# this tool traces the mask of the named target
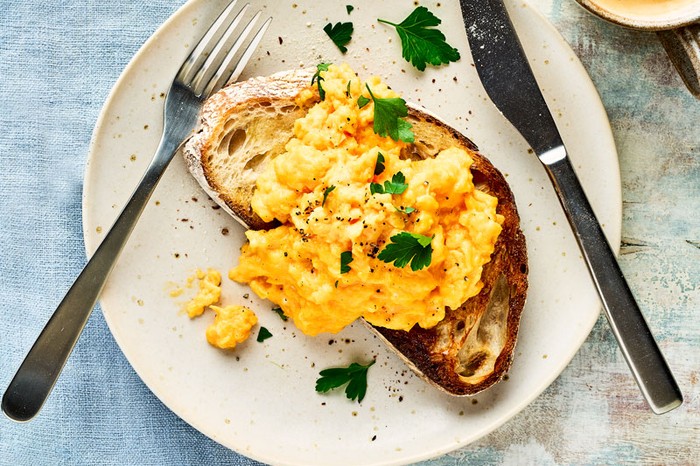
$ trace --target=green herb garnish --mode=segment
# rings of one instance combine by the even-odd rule
[[[288,317],[284,314],[283,310],[279,307],[276,307],[272,309],[272,311],[278,314],[280,318],[284,321],[288,321]]]
[[[370,99],[362,95],[360,95],[357,100],[358,107],[361,109],[371,101]]]
[[[336,187],[335,185],[330,185],[332,186],[329,186],[324,190],[323,195],[322,206],[324,206],[328,196]]]
[[[374,171],[374,175],[380,175],[385,169],[385,159],[382,153],[378,153],[377,161],[376,162]]]
[[[414,142],[414,135],[411,124],[402,118],[408,116],[408,110],[405,100],[401,98],[376,98],[372,92],[368,85],[366,86],[374,103],[374,117],[373,128],[375,133],[383,137],[389,136],[395,141]]]
[[[273,336],[271,332],[267,329],[264,327],[260,327],[259,332],[257,338],[257,342],[262,342],[267,339],[272,337]]]
[[[346,10],[349,15],[354,9],[354,6],[350,5],[346,5]]]
[[[352,363],[347,367],[333,368],[322,370],[319,374],[321,377],[317,379],[315,388],[317,392],[324,393],[347,384],[345,389],[345,393],[348,399],[353,400],[357,399],[358,403],[362,401],[365,396],[367,389],[367,371],[377,360],[372,360],[368,365],[361,365],[357,363]]]
[[[401,206],[403,207],[399,208],[395,207],[396,210],[401,213],[408,214],[409,214],[415,211],[416,209],[412,207],[409,206],[405,207]]]
[[[391,242],[382,250],[377,257],[381,260],[388,263],[393,262],[396,267],[402,268],[410,262],[411,268],[414,272],[430,265],[432,257],[432,248],[431,243],[433,238],[419,234],[406,232],[402,232],[389,238]]]
[[[406,190],[408,186],[405,182],[405,178],[402,172],[400,171],[393,175],[391,181],[385,181],[383,186],[378,183],[370,183],[370,191],[372,195],[377,193],[384,194],[382,193],[391,194],[402,194]]]
[[[441,20],[432,13],[425,7],[419,6],[405,19],[401,23],[397,24],[382,19],[378,21],[395,27],[402,44],[402,55],[404,59],[421,71],[425,70],[427,63],[436,66],[459,60],[461,55],[458,50],[447,43],[444,34],[433,26],[441,25]]]
[[[350,22],[344,23],[339,22],[334,25],[328,23],[323,29],[343,54],[347,52],[347,47],[345,47],[351,39],[353,31],[353,23]]]
[[[340,260],[340,274],[344,274],[350,271],[351,270],[349,266],[349,264],[353,261],[352,252],[353,251],[345,251],[341,253]]]
[[[329,63],[321,63],[317,65],[317,72],[313,76],[311,82],[311,86],[316,82],[321,100],[325,100],[325,91],[322,86],[322,81],[325,79],[319,73],[327,71],[330,65]]]

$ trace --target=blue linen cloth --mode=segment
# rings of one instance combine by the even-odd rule
[[[0,179],[0,301],[4,307],[0,315],[0,392],[4,391],[41,329],[86,262],[81,225],[81,202],[83,171],[92,130],[107,95],[126,64],[148,37],[182,4],[183,0],[76,1],[51,2],[0,0]],[[206,438],[171,412],[148,390],[131,368],[110,334],[100,310],[96,309],[43,410],[30,423],[18,424],[0,414],[0,465],[152,464],[225,464],[244,465],[257,464]]]
[[[595,19],[567,0],[528,0],[543,7],[582,58],[608,110],[620,153],[625,210],[621,264],[686,393],[686,404],[670,415],[652,418],[602,317],[577,356],[560,378],[518,416],[487,437],[455,453],[425,463],[432,466],[459,464],[587,464],[654,463],[700,464],[698,401],[698,331],[700,228],[698,210],[700,167],[697,155],[700,139],[697,127],[700,105],[684,89],[653,34],[630,32]],[[112,85],[137,49],[185,0],[94,0],[51,2],[32,0],[0,0],[0,304],[0,394],[4,391],[43,326],[85,263],[81,224],[82,178],[92,129]],[[258,464],[206,438],[171,412],[144,385],[122,355],[97,308],[93,314],[49,400],[35,420],[19,425],[0,414],[0,465],[119,465]]]

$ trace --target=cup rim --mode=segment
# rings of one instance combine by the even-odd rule
[[[632,29],[651,31],[657,31],[673,29],[689,25],[700,21],[700,8],[696,11],[691,11],[691,15],[670,19],[657,19],[631,18],[619,15],[609,10],[602,7],[593,0],[576,0],[579,4],[591,13],[601,18],[617,25]]]

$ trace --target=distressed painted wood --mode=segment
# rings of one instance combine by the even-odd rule
[[[700,274],[700,103],[687,92],[654,34],[630,31],[606,23],[585,12],[572,0],[527,0],[555,25],[583,62],[598,89],[610,119],[619,153],[622,183],[623,219],[620,263],[632,288],[684,394],[685,402],[679,409],[662,416],[653,415],[645,404],[602,315],[584,345],[561,376],[545,392],[513,420],[471,446],[425,464],[438,465],[467,464],[525,464],[548,465],[587,464],[700,464]]]

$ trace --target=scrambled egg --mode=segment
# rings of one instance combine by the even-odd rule
[[[215,311],[216,315],[214,323],[207,328],[206,333],[207,341],[214,346],[223,349],[233,349],[238,344],[246,340],[250,335],[252,327],[256,325],[258,321],[257,316],[249,309],[243,306],[238,306],[233,305],[223,307],[211,306],[211,309]]]
[[[278,304],[304,334],[315,335],[322,332],[335,333],[361,316],[374,325],[407,330],[417,324],[429,329],[443,319],[446,307],[455,308],[480,291],[482,266],[490,260],[503,220],[496,212],[497,199],[475,188],[469,168],[473,162],[469,154],[457,147],[445,150],[432,159],[413,161],[400,158],[401,149],[407,144],[378,136],[373,129],[374,105],[372,101],[360,109],[357,100],[359,96],[371,98],[365,86],[347,65],[332,66],[322,75],[325,100],[314,105],[305,116],[295,122],[294,136],[287,144],[286,151],[275,159],[260,176],[250,205],[266,221],[279,220],[282,226],[266,231],[248,231],[239,264],[228,273],[231,279],[249,284],[255,293]],[[432,237],[432,259],[428,267],[415,271],[378,260],[377,254],[389,244],[391,236],[404,231]],[[370,182],[384,183],[401,170],[409,187],[401,194],[370,193]],[[399,97],[374,76],[367,82],[376,98]],[[351,251],[352,259],[348,273],[341,273],[341,253]],[[315,90],[310,88],[299,94],[299,103],[318,98]],[[384,157],[385,170],[378,175],[374,175],[379,153]]]
[[[252,327],[256,325],[258,320],[254,312],[245,307],[232,305],[221,307],[213,305],[219,302],[221,295],[221,273],[211,268],[204,272],[198,268],[194,277],[188,278],[188,288],[196,277],[199,282],[199,291],[185,306],[188,316],[192,319],[203,314],[204,310],[208,307],[215,312],[214,322],[206,329],[206,339],[211,345],[223,349],[233,349],[238,343],[242,343],[249,337]]]
[[[194,318],[203,314],[205,307],[209,306],[218,302],[221,295],[221,274],[216,270],[209,268],[206,273],[198,269],[196,272],[196,276],[199,281],[199,290],[196,296],[189,301],[186,305],[186,310],[189,317]]]

